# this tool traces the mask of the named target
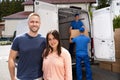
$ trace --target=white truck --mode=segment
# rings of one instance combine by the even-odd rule
[[[112,13],[110,7],[98,10],[96,10],[93,14],[93,26],[91,26],[91,23],[90,18],[88,12],[77,7],[63,8],[59,8],[55,5],[43,2],[42,2],[39,0],[35,0],[34,4],[34,8],[36,13],[40,14],[41,18],[40,34],[41,34],[45,37],[47,33],[49,30],[54,29],[58,30],[60,34],[60,38],[62,43],[62,46],[66,48],[67,50],[69,47],[69,35],[70,37],[69,31],[70,23],[74,18],[74,14],[79,13],[80,15],[81,20],[88,29],[89,35],[89,36],[91,39],[91,43],[89,45],[89,54],[93,61],[93,59],[94,59],[102,61],[115,61],[115,53],[114,38],[113,29],[111,13]],[[27,31],[28,29],[27,24],[25,28],[25,25],[23,29],[21,25],[20,29],[18,25],[17,34],[18,35]],[[74,64],[74,59],[73,61],[73,66]],[[24,20],[22,23],[25,22]],[[74,57],[73,55],[72,57]]]
[[[113,13],[113,17],[118,16],[120,15],[120,0],[112,0],[111,8]]]

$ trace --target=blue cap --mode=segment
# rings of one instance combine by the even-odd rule
[[[80,32],[84,32],[85,30],[82,26],[79,30]]]
[[[77,17],[75,16],[79,16],[79,14],[75,14],[74,16]]]

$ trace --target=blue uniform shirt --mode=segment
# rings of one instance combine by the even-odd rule
[[[78,29],[82,27],[83,25],[83,24],[80,20],[76,21],[75,20],[71,22],[72,29]]]
[[[87,55],[88,51],[88,43],[90,42],[90,38],[84,35],[80,35],[72,39],[72,43],[73,41],[76,45],[76,54],[80,54],[79,53],[82,55]]]
[[[18,51],[19,57],[18,65],[17,70],[17,78],[23,80],[33,80],[42,76],[42,54],[46,46],[45,38],[44,38],[39,35],[35,37],[33,37],[29,36],[27,33],[23,35],[15,38],[14,43],[13,41],[12,49]]]

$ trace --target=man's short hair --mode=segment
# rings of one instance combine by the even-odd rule
[[[30,15],[29,13],[28,20],[29,20],[31,16],[38,16],[40,18],[39,14],[35,13],[31,13]]]
[[[78,13],[74,15],[75,17],[80,15]]]
[[[81,32],[84,32],[85,30],[86,29],[82,27],[78,30]]]

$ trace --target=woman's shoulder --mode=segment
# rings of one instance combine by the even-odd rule
[[[63,47],[61,47],[61,51],[62,53],[60,54],[65,55],[70,55],[69,51],[65,48]]]
[[[68,51],[66,48],[62,47],[61,48],[61,49],[64,53],[64,51]]]

